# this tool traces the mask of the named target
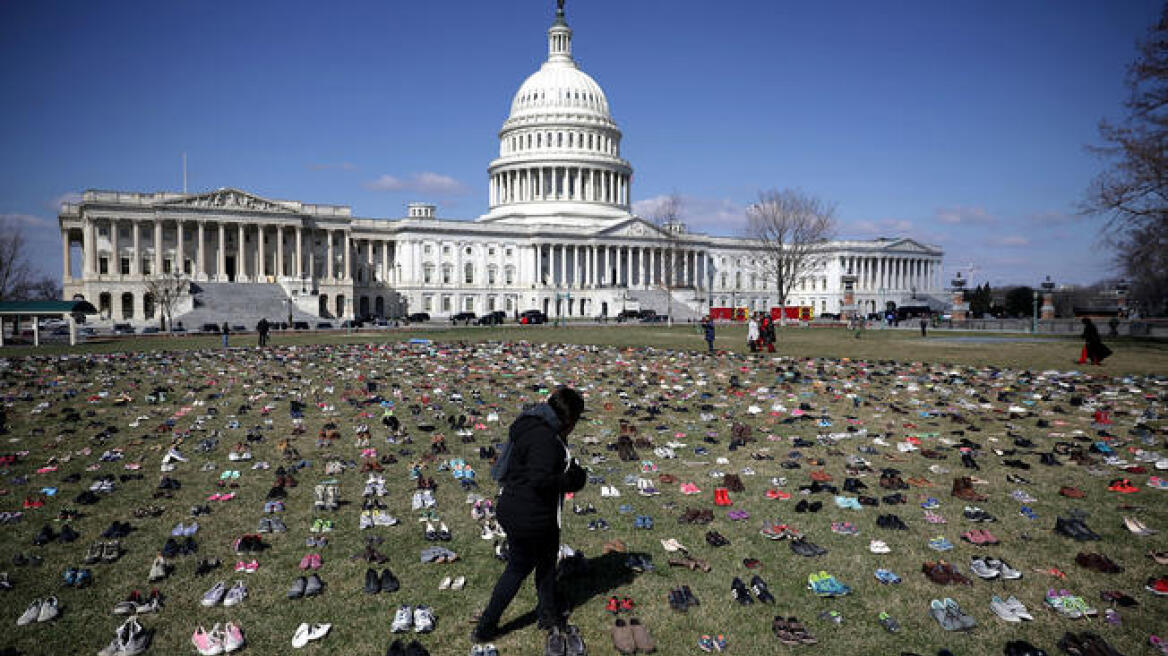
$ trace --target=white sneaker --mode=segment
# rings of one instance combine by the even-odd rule
[[[303,648],[309,643],[309,634],[310,626],[306,623],[301,623],[297,628],[291,641],[293,648]]]
[[[224,607],[231,607],[237,605],[246,599],[248,592],[246,587],[243,581],[236,581],[232,588],[227,591],[222,602]]]
[[[427,633],[434,630],[434,615],[428,607],[419,605],[415,610],[413,614],[414,632],[419,633]]]
[[[224,581],[219,581],[203,595],[201,604],[206,607],[212,607],[217,605],[224,600],[226,593],[226,585]]]
[[[35,622],[39,616],[42,603],[41,599],[35,599],[28,607],[24,613],[17,619],[17,626],[24,626]]]
[[[359,522],[359,529],[363,530],[374,527],[374,522],[372,512],[367,510],[361,512]]]
[[[407,631],[413,626],[413,612],[410,606],[406,605],[402,605],[396,610],[391,627],[391,632],[395,633],[399,633]]]

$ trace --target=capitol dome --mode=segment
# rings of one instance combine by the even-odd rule
[[[579,68],[572,56],[572,30],[567,26],[561,1],[554,22],[547,32],[549,54],[538,70],[524,81],[512,99],[510,113],[499,133],[499,155],[489,166],[490,187],[489,214],[481,220],[517,220],[528,223],[548,220],[593,223],[630,217],[632,168],[620,155],[621,131],[612,117],[607,97],[598,83]]]

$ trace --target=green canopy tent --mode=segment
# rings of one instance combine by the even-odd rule
[[[0,302],[0,347],[4,346],[4,326],[10,316],[14,318],[13,335],[19,335],[21,322],[24,317],[32,317],[33,339],[34,346],[40,346],[39,319],[45,317],[63,317],[69,324],[69,345],[76,345],[76,326],[73,316],[77,314],[96,314],[97,310],[90,302],[82,300],[72,300],[70,301],[14,301]]]

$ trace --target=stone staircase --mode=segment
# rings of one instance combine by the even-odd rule
[[[191,311],[175,316],[175,321],[182,321],[186,330],[197,330],[205,323],[214,323],[220,325],[225,321],[232,325],[243,325],[252,330],[261,318],[267,318],[269,322],[283,322],[288,320],[289,298],[280,285],[260,283],[215,283],[193,282],[190,287],[194,307]],[[320,318],[303,312],[292,305],[292,321],[308,321],[312,327]]]
[[[699,321],[703,315],[701,308],[703,301],[695,297],[695,291],[686,289],[669,291],[660,290],[629,290],[628,299],[638,302],[640,310],[653,310],[659,315],[671,315],[673,322]],[[671,292],[673,297],[672,309],[669,304],[669,296]]]

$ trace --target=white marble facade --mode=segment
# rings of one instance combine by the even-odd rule
[[[576,317],[612,316],[649,295],[670,293],[692,312],[704,312],[709,305],[766,309],[778,303],[774,282],[761,274],[761,249],[748,239],[694,234],[677,225],[670,235],[632,213],[633,167],[621,157],[621,135],[600,85],[578,68],[571,54],[572,34],[560,10],[548,33],[548,60],[520,86],[500,134],[499,156],[488,166],[488,213],[473,221],[439,218],[433,205],[410,203],[405,217],[395,219],[353,218],[350,207],[265,199],[233,188],[195,194],[86,191],[79,202],[63,204],[60,214],[65,299],[81,295],[106,311],[112,320],[146,323],[157,319],[146,296],[145,278],[179,267],[195,281],[278,284],[303,312],[328,317],[378,316],[392,318],[423,311],[437,318],[465,311],[484,314],[498,309],[512,315],[531,308]],[[856,304],[863,311],[876,311],[888,303],[919,305],[942,297],[941,249],[906,238],[829,242],[823,266],[796,285],[787,304],[813,306],[817,314],[843,311],[843,276],[850,270],[856,277]]]

